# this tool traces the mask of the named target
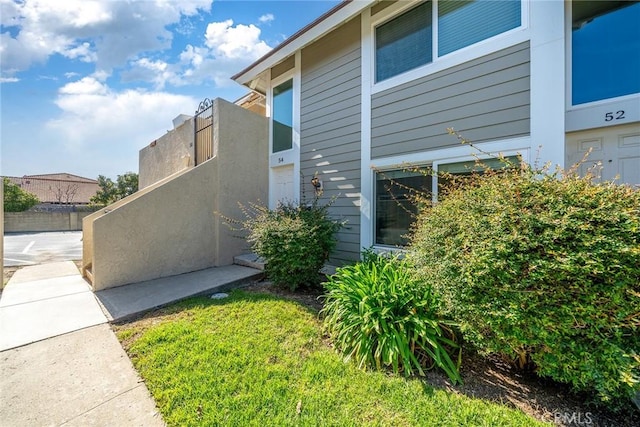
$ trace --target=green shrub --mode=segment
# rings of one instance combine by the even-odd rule
[[[435,312],[435,302],[430,288],[418,282],[412,277],[410,267],[406,261],[391,256],[379,256],[369,253],[361,263],[340,268],[325,284],[325,305],[321,312],[324,317],[324,324],[336,347],[344,355],[346,360],[353,359],[360,368],[372,367],[376,368],[391,367],[393,371],[410,375],[415,372],[424,376],[423,367],[428,363],[444,370],[453,382],[461,381],[457,366],[447,352],[447,348],[456,348],[450,322],[437,319]]]
[[[327,211],[329,205],[321,205],[316,201],[310,205],[283,204],[274,210],[251,204],[251,212],[245,208],[246,220],[241,223],[248,232],[248,239],[254,251],[266,261],[265,271],[267,275],[275,284],[295,290],[299,285],[317,285],[320,281],[319,271],[324,265],[336,244],[335,233],[342,227],[342,223],[331,219]]]
[[[20,212],[25,211],[40,203],[39,199],[33,194],[26,191],[16,184],[12,183],[8,178],[3,178],[3,195],[4,197],[3,204],[5,212]]]
[[[599,400],[615,410],[640,389],[640,207],[640,193],[628,187],[594,183],[588,178],[524,168],[469,178],[464,186],[452,189],[435,206],[420,213],[412,240],[411,254],[422,279],[432,284],[439,297],[441,312],[457,321],[466,338],[484,352],[494,352],[509,356],[520,366],[531,364],[540,375],[571,384],[575,389],[595,392]]]

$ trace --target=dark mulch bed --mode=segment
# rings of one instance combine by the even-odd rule
[[[575,393],[566,385],[519,370],[497,357],[482,357],[471,349],[464,349],[461,372],[464,384],[453,386],[446,376],[438,370],[429,371],[426,380],[431,386],[477,398],[500,402],[519,409],[537,419],[563,426],[640,427],[640,411],[630,407],[628,412],[620,414],[612,413],[588,404],[588,396]],[[296,301],[316,311],[322,309],[321,288],[302,288],[295,291],[279,288],[266,281],[261,281],[248,286],[244,290],[269,293]]]

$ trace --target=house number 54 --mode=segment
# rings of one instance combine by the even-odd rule
[[[284,159],[283,157],[279,157],[278,160],[278,162],[279,164],[284,163]]]
[[[608,122],[610,121],[624,119],[625,117],[625,111],[623,110],[619,110],[615,112],[609,112],[605,113],[605,121]]]

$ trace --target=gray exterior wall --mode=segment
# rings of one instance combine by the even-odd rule
[[[323,203],[336,196],[330,212],[334,218],[347,220],[346,227],[338,234],[339,242],[331,264],[340,264],[359,259],[360,249],[360,175],[361,115],[360,111],[361,85],[360,18],[358,17],[340,27],[308,47],[302,50],[301,63],[301,172],[303,176],[302,190],[307,192],[301,196],[309,201],[313,196],[310,179],[317,172],[324,185]]]
[[[372,100],[372,158],[376,158],[435,149],[459,144],[456,138],[448,135],[446,129],[452,127],[470,141],[478,142],[522,136],[530,134],[530,54],[529,43],[526,42],[488,55],[373,95]]]
[[[4,214],[4,232],[40,232],[63,231],[77,231],[82,230],[82,222],[83,218],[91,214],[91,212],[39,212],[25,211],[23,212],[8,212]]]

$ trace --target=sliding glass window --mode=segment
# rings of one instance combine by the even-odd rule
[[[420,195],[429,198],[432,186],[432,176],[426,172],[417,172],[396,170],[392,171],[380,172],[376,174],[375,229],[375,244],[390,246],[404,246],[408,243],[407,236],[418,212],[415,196]]]

